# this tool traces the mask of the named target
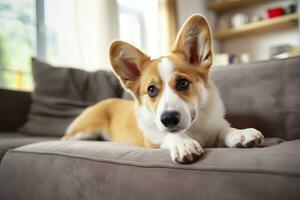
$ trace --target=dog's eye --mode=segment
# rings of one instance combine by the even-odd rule
[[[186,79],[184,78],[182,78],[178,80],[176,84],[176,88],[178,91],[183,90],[187,90],[189,87],[190,82]]]
[[[153,98],[157,96],[159,93],[159,91],[157,87],[153,85],[151,85],[148,87],[148,91],[147,92],[149,96]]]

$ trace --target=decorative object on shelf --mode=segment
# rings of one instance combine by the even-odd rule
[[[270,57],[272,58],[280,54],[285,53],[291,50],[292,49],[292,45],[288,44],[284,44],[280,45],[272,46],[270,50]]]
[[[273,8],[269,8],[267,11],[268,13],[268,16],[270,19],[276,17],[284,15],[284,9],[281,7],[277,7]]]
[[[231,23],[233,27],[239,27],[247,23],[248,23],[249,19],[249,18],[246,14],[240,13],[238,13],[234,15],[233,16],[231,19]]]
[[[246,63],[250,62],[250,55],[247,53],[243,53],[240,55],[231,54],[225,53],[221,53],[219,54],[215,54],[214,57],[214,66],[216,67],[221,66],[225,66],[231,64]]]
[[[242,63],[246,63],[250,62],[250,55],[247,53],[242,53],[240,56],[240,62]]]
[[[284,8],[284,12],[285,14],[289,14],[296,13],[297,9],[297,5],[298,4],[295,3],[291,4]]]
[[[291,57],[300,56],[300,46],[294,46],[296,47],[292,47],[289,51],[281,53],[273,57],[273,58],[280,59],[287,58]]]
[[[219,54],[214,54],[214,56],[213,61],[214,59],[213,65],[214,67],[225,66],[229,64],[229,54],[223,53],[217,53]]]
[[[294,46],[290,44],[284,44],[280,45],[272,46],[270,49],[270,58],[286,58],[295,56],[299,56],[300,54],[300,46],[298,45]]]

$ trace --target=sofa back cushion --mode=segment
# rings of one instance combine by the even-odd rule
[[[111,72],[105,71],[87,72],[79,69],[60,67],[55,67],[49,64],[40,61],[36,59],[32,59],[32,70],[35,87],[32,93],[32,103],[27,123],[19,129],[20,132],[33,135],[62,136],[66,129],[73,119],[81,113],[83,109],[103,99],[117,97],[121,97],[122,93],[122,89],[117,79]]]
[[[216,68],[212,72],[212,78],[218,87],[220,91],[227,113],[226,117],[231,124],[235,127],[240,128],[254,127],[262,131],[265,136],[279,137],[287,139],[295,139],[300,138],[300,57],[281,60],[275,60],[239,65],[233,65],[224,67]]]

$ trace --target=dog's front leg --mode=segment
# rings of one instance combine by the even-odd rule
[[[160,146],[161,148],[165,148],[170,150],[172,160],[175,162],[181,163],[182,164],[186,164],[191,163],[197,160],[204,152],[202,148],[199,143],[188,136],[186,134],[182,133],[174,134],[170,133],[165,136],[165,137],[162,144]]]
[[[242,129],[238,129],[230,127],[227,127],[222,130],[220,134],[220,146],[233,147],[255,147],[259,145],[263,139],[264,137],[261,132],[253,128]]]

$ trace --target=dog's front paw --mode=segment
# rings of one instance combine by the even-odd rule
[[[192,139],[184,139],[186,140],[178,141],[171,145],[170,152],[171,150],[171,157],[174,162],[177,162],[181,164],[188,164],[193,162],[199,159],[204,152],[202,148],[198,142]]]
[[[248,148],[253,147],[257,147],[262,141],[264,137],[261,132],[253,128],[250,128],[246,129],[237,130],[233,133],[231,134],[229,142],[229,147],[236,147],[241,148],[246,147]]]

